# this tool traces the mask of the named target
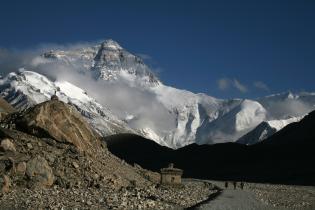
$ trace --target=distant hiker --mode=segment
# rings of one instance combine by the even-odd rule
[[[240,187],[243,191],[244,185],[244,183],[242,181],[240,184]]]
[[[236,189],[237,182],[235,181],[233,181],[234,190],[235,189]]]
[[[228,188],[228,182],[226,180],[225,184],[225,188]]]

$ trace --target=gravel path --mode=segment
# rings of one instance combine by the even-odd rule
[[[247,191],[237,190],[233,190],[229,189],[227,190],[223,190],[221,195],[220,195],[215,199],[206,203],[195,209],[209,209],[234,210],[266,210],[274,210],[276,209],[272,207],[264,204],[256,199],[253,193]]]
[[[225,187],[225,182],[215,181],[208,181],[210,182],[221,189],[222,189],[220,193],[215,197],[206,202],[201,204],[193,209],[224,209],[222,210],[237,209],[244,210],[248,209],[263,210],[306,210],[315,210],[315,186],[304,186],[282,185],[267,184],[249,183],[244,183],[244,188],[245,189],[241,190],[238,182],[237,187],[235,191],[233,185],[230,181],[227,190]]]

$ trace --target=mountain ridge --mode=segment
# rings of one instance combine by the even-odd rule
[[[261,122],[275,120],[284,120],[290,117],[300,117],[315,108],[315,94],[311,93],[296,94],[288,93],[277,94],[255,100],[241,99],[233,99],[229,100],[219,99],[203,94],[196,94],[186,90],[181,90],[165,85],[156,77],[140,57],[130,53],[113,40],[108,40],[94,46],[72,49],[54,50],[46,52],[32,61],[34,70],[43,74],[47,73],[47,77],[37,73],[31,73],[33,69],[22,69],[20,73],[12,73],[2,79],[0,85],[0,94],[16,108],[21,109],[41,102],[48,99],[59,87],[60,98],[67,103],[72,103],[86,118],[96,130],[104,136],[119,133],[136,133],[151,139],[160,144],[173,148],[179,148],[193,143],[208,144],[237,141],[242,136],[256,128]],[[71,74],[64,82],[60,78],[59,72]],[[87,82],[78,82],[75,77],[70,77],[74,72]],[[258,142],[260,137],[255,137]],[[50,76],[55,73],[54,77]]]

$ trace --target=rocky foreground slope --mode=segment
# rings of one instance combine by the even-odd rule
[[[0,209],[54,209],[59,208],[76,209],[168,209],[189,207],[207,198],[210,193],[209,185],[202,182],[188,182],[179,188],[159,186],[159,174],[138,167],[132,167],[109,152],[105,143],[100,140],[98,134],[93,131],[83,119],[74,107],[57,100],[52,100],[37,105],[21,112],[10,114],[1,122],[0,135],[1,142],[0,151],[0,184],[1,190]]]

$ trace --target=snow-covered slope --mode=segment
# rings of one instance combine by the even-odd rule
[[[111,113],[111,111],[100,104],[94,99],[87,95],[86,92],[66,81],[58,81],[52,82],[47,77],[31,71],[23,71],[19,73],[11,73],[1,81],[0,79],[0,92],[1,96],[18,109],[24,109],[36,104],[43,102],[50,99],[53,94],[57,91],[58,98],[66,103],[74,105],[88,121],[96,131],[103,135],[109,135],[124,132],[135,132],[129,128],[127,124],[120,120]]]
[[[192,143],[207,144],[226,142],[234,142],[264,121],[272,124],[272,120],[285,119],[302,116],[315,108],[315,94],[309,93],[296,94],[286,93],[261,98],[257,100],[245,100],[241,99],[225,100],[215,98],[202,94],[196,94],[189,91],[177,89],[163,84],[152,72],[141,58],[130,53],[113,40],[107,40],[93,46],[48,51],[30,61],[29,70],[21,73],[11,73],[0,81],[0,94],[16,108],[22,109],[49,99],[52,94],[59,88],[58,94],[61,100],[71,103],[83,114],[97,131],[104,135],[120,132],[136,132],[162,145],[174,148],[178,148]],[[80,78],[78,83],[77,75],[72,77],[73,72],[78,72]],[[251,140],[251,144],[262,139],[260,135],[256,140]],[[70,74],[63,78],[65,71]],[[43,72],[39,74],[31,71]],[[83,90],[87,90],[88,94]]]
[[[291,123],[300,121],[303,117],[291,117],[291,118],[280,120],[275,120],[265,121],[261,123],[256,127],[252,130],[237,140],[238,143],[242,144],[251,145],[259,142],[264,140],[283,128],[287,125]]]
[[[243,135],[248,132],[260,123],[266,119],[267,114],[265,109],[258,102],[250,100],[241,100],[239,101],[235,101],[234,104],[236,103],[229,112],[221,116],[214,121],[209,123],[210,122],[203,123],[198,130],[197,135],[196,142],[200,144],[210,143],[214,143],[233,142]]]

